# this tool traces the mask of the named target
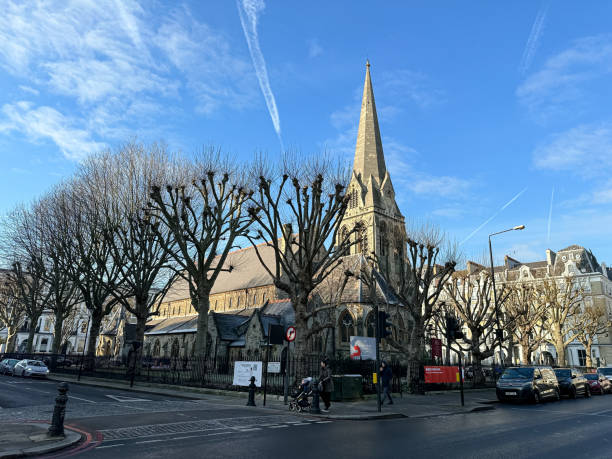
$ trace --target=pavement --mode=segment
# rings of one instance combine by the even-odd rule
[[[74,445],[83,439],[80,433],[67,429],[64,436],[48,437],[47,432],[50,424],[40,423],[2,423],[0,426],[0,458],[13,458],[27,456],[35,456],[52,452]]]
[[[364,420],[398,418],[404,417],[411,418],[419,418],[441,416],[491,410],[495,409],[496,398],[495,389],[465,390],[465,403],[463,407],[460,402],[460,395],[459,391],[433,392],[426,395],[394,394],[394,405],[385,404],[379,413],[375,398],[370,397],[366,399],[348,402],[333,402],[329,413],[323,413],[312,416],[330,419],[345,420]],[[101,387],[159,396],[170,396],[174,397],[205,400],[220,403],[236,404],[241,399],[246,404],[247,392],[225,391],[184,386],[176,386],[135,383],[134,387],[130,389],[129,384],[118,381],[105,380],[100,378],[81,378],[80,382],[73,378],[57,375],[50,379],[94,387]],[[289,412],[282,396],[268,395],[265,408],[278,411]],[[256,405],[263,408],[263,395],[259,389],[256,396]],[[321,400],[321,409],[323,404]]]

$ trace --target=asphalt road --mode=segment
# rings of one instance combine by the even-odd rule
[[[612,395],[534,405],[498,405],[494,411],[435,417],[371,421],[332,421],[306,416],[296,417],[277,411],[245,407],[242,399],[222,402],[217,398],[209,400],[187,400],[143,394],[142,398],[129,392],[73,385],[70,393],[83,400],[71,398],[65,424],[87,434],[87,440],[77,447],[48,457],[121,458],[125,457],[158,458],[180,457],[243,458],[326,458],[330,457],[371,458],[518,458],[559,458],[571,457],[612,458]],[[0,378],[0,415],[4,421],[14,416],[35,420],[44,409],[50,414],[53,405],[35,405],[48,398],[56,386],[55,382]]]

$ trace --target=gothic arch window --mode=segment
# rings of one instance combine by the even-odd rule
[[[159,339],[156,339],[154,343],[153,350],[153,356],[157,357],[161,356],[160,355],[161,348]]]
[[[355,332],[354,321],[352,316],[348,310],[345,310],[340,316],[338,325],[340,330],[340,342],[350,342],[350,336],[354,336]]]
[[[375,328],[375,321],[374,312],[370,312],[367,317],[366,320],[366,336],[369,337],[375,337],[376,333]]]
[[[358,194],[356,189],[353,189],[350,193],[350,201],[349,206],[350,208],[354,208],[358,207]]]
[[[357,249],[357,253],[361,253],[366,255],[368,251],[367,230],[366,226],[364,222],[359,222],[356,226],[357,230],[356,231],[356,236],[358,239]]]

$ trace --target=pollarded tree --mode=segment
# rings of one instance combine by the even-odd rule
[[[577,338],[579,321],[574,321],[573,317],[580,313],[584,290],[582,285],[573,276],[566,276],[561,280],[546,278],[537,282],[538,302],[546,307],[546,319],[544,325],[548,334],[547,341],[554,345],[557,355],[557,363],[562,366],[566,364],[566,347]]]
[[[484,269],[479,269],[476,273],[466,271],[456,272],[445,286],[446,300],[453,308],[455,313],[461,320],[463,324],[469,331],[459,345],[462,350],[470,351],[473,361],[475,379],[483,375],[480,370],[482,360],[494,355],[495,349],[499,344],[495,334],[496,314],[493,296],[493,287],[490,274]],[[497,288],[497,307],[501,309],[509,293],[506,288]]]
[[[597,337],[608,333],[612,323],[608,318],[605,306],[602,304],[593,304],[589,303],[584,305],[580,312],[571,318],[572,327],[576,332],[575,338],[584,346],[586,357],[586,367],[592,367],[592,347]]]
[[[286,156],[278,174],[259,165],[256,170],[258,186],[251,200],[253,206],[248,210],[256,228],[247,235],[263,267],[274,280],[274,285],[288,295],[294,308],[296,326],[298,331],[295,342],[296,355],[306,355],[309,323],[313,316],[309,306],[309,300],[314,290],[335,270],[342,264],[342,257],[348,254],[350,246],[355,243],[353,236],[355,230],[340,234],[340,225],[347,208],[348,200],[345,192],[349,174],[332,172],[331,164],[311,157],[297,163]],[[266,266],[261,254],[261,246],[271,247],[274,252],[274,266]]]
[[[201,358],[207,355],[208,314],[210,306],[210,292],[220,272],[233,270],[232,266],[225,266],[230,251],[237,247],[237,240],[246,235],[253,218],[246,209],[251,193],[240,169],[233,166],[229,157],[223,157],[218,151],[208,150],[199,155],[191,170],[185,170],[183,182],[177,180],[168,184],[158,183],[151,188],[149,210],[150,216],[161,222],[151,226],[157,235],[158,240],[173,259],[177,274],[188,282],[192,306],[198,313],[195,354]],[[172,239],[166,239],[163,234],[166,230]]]
[[[545,330],[543,326],[543,322],[546,318],[546,305],[537,301],[538,295],[535,284],[515,283],[513,284],[508,284],[509,293],[504,305],[504,309],[505,323],[510,330],[513,330],[516,338],[521,347],[521,363],[527,365],[531,363],[531,358],[533,353],[545,339]]]

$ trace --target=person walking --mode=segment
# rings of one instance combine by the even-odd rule
[[[394,404],[391,395],[391,381],[393,376],[392,371],[385,361],[381,361],[380,376],[382,384],[383,394],[382,400],[382,404],[384,404],[386,398],[390,399],[388,404]]]
[[[328,412],[330,408],[331,404],[331,393],[334,389],[331,371],[328,365],[328,361],[324,359],[320,361],[321,368],[319,378],[319,388],[321,399],[323,400],[325,407],[322,411],[324,412]]]

